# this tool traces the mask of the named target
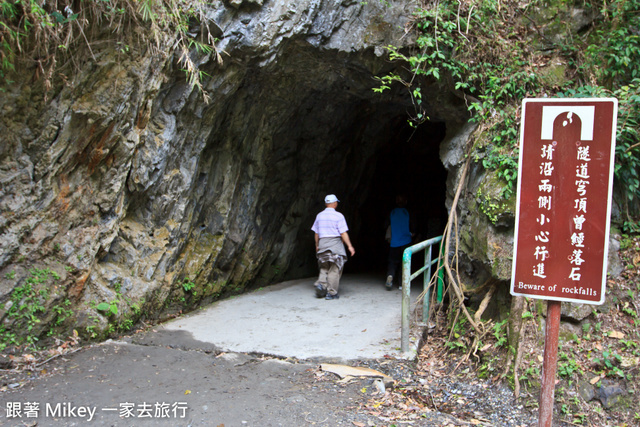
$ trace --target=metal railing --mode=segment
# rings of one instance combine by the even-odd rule
[[[438,262],[438,258],[432,260],[432,246],[437,243],[441,242],[443,236],[438,236],[416,244],[405,249],[403,253],[402,268],[402,297],[401,330],[401,351],[406,354],[409,350],[410,326],[410,288],[412,280],[422,274],[424,274],[424,278],[423,287],[424,291],[423,306],[423,318],[425,322],[428,317],[429,305],[429,294],[428,290],[431,279],[431,266]],[[425,250],[424,266],[411,275],[411,259],[414,253]]]

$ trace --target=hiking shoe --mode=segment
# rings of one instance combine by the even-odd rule
[[[324,298],[327,294],[327,290],[322,287],[322,285],[318,284],[315,285],[316,291],[316,296],[319,298]]]
[[[388,291],[392,290],[393,284],[393,277],[392,275],[388,275],[386,281],[385,286]]]
[[[325,298],[325,300],[330,300],[339,299],[339,295],[337,294],[333,295],[329,294],[327,294]]]

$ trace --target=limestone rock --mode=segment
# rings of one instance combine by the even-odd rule
[[[602,404],[603,408],[610,408],[616,405],[621,398],[626,392],[619,384],[606,382],[607,383],[603,383],[601,387],[597,388],[596,393],[596,397]]]
[[[411,100],[401,91],[381,95],[373,92],[374,77],[395,68],[375,48],[389,44],[411,44],[412,38],[403,31],[413,9],[412,2],[359,2],[230,0],[210,2],[189,33],[193,38],[214,36],[221,63],[214,54],[190,52],[204,74],[203,89],[210,98],[208,103],[185,80],[171,34],[158,35],[156,48],[132,44],[126,53],[99,39],[91,53],[95,56],[47,97],[33,85],[29,74],[17,75],[14,83],[0,99],[0,131],[5,138],[0,146],[0,299],[5,327],[18,326],[8,312],[13,293],[35,265],[60,265],[68,270],[58,285],[63,292],[43,302],[47,314],[61,300],[73,305],[74,317],[64,321],[86,336],[99,337],[113,324],[126,329],[142,317],[157,318],[171,311],[183,311],[207,301],[284,278],[286,274],[308,274],[315,269],[309,227],[326,191],[353,194],[352,211],[367,195],[362,182],[370,179],[372,159],[391,131],[384,124],[405,111]],[[463,104],[451,106],[449,114],[461,114]],[[102,303],[111,308],[108,312],[95,310]],[[431,88],[434,100],[441,89]]]
[[[577,389],[578,393],[582,399],[586,402],[588,402],[595,398],[595,391],[593,386],[587,381],[579,380],[577,384]]]
[[[561,307],[561,316],[566,319],[573,322],[579,322],[583,320],[591,314],[594,310],[592,305],[587,304],[563,303]]]

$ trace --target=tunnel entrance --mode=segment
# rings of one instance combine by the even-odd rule
[[[404,194],[408,199],[407,207],[415,222],[415,234],[414,243],[442,234],[447,220],[447,211],[445,206],[447,173],[440,159],[439,148],[446,134],[446,122],[427,122],[415,128],[408,124],[406,115],[398,115],[389,122],[391,136],[380,148],[375,158],[375,167],[370,183],[368,196],[359,208],[356,216],[359,221],[355,226],[357,231],[352,237],[358,255],[351,259],[345,271],[379,274],[381,278],[385,275],[389,248],[385,239],[386,223],[389,213],[395,206],[395,195]]]
[[[202,118],[210,132],[205,138],[206,146],[198,161],[201,172],[196,190],[200,195],[196,203],[198,222],[211,237],[213,249],[211,283],[226,280],[246,283],[251,287],[265,286],[280,281],[317,275],[317,261],[311,228],[317,213],[324,209],[323,196],[334,192],[341,201],[338,210],[345,215],[357,254],[346,264],[345,273],[373,273],[383,278],[389,248],[385,238],[385,223],[398,193],[407,194],[409,210],[416,219],[416,242],[441,234],[447,216],[446,203],[447,171],[441,161],[440,146],[458,134],[468,115],[464,100],[436,82],[422,81],[422,112],[431,119],[415,128],[409,125],[408,117],[416,117],[416,103],[404,85],[395,85],[382,92],[374,91],[377,76],[400,72],[402,64],[390,63],[370,50],[354,53],[331,50],[319,50],[302,40],[290,40],[276,60],[264,66],[231,63],[227,72],[235,86],[214,92],[220,97]]]

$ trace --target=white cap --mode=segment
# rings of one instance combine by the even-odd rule
[[[326,196],[324,200],[325,204],[331,204],[329,203],[339,202],[338,198],[333,194],[330,194]]]

